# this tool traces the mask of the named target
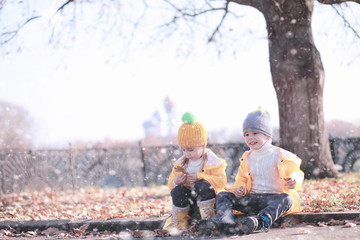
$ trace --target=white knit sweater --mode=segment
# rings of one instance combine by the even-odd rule
[[[278,155],[277,150],[271,143],[271,139],[263,145],[261,149],[252,151],[248,159],[248,163],[250,171],[252,178],[252,186],[251,193],[279,193],[283,192],[283,188],[281,183],[280,174],[280,159]]]

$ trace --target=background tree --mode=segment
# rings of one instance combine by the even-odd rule
[[[326,127],[328,132],[331,137],[338,138],[359,138],[360,136],[360,122],[357,123],[357,124],[349,122],[337,120],[333,120],[326,123]]]
[[[19,106],[6,102],[1,101],[0,104],[0,149],[29,149],[32,145],[31,133],[32,121],[27,111],[23,108]]]
[[[227,12],[227,4],[234,3],[254,7],[262,13],[265,19],[268,33],[271,74],[278,101],[280,118],[280,134],[281,146],[295,153],[303,160],[302,168],[307,177],[336,177],[337,173],[332,161],[324,119],[323,108],[323,92],[325,76],[319,52],[316,47],[313,38],[311,24],[314,1],[296,0],[289,1],[235,0],[226,2],[225,13]],[[330,4],[345,2],[345,1],[321,1],[319,2]]]
[[[168,14],[158,16],[160,21],[164,20],[163,24],[159,23],[165,31],[160,37],[168,37],[183,27],[182,22],[189,26],[198,25],[207,25],[211,30],[207,40],[217,46],[223,40],[222,35],[227,18],[231,15],[240,18],[236,13],[238,7],[242,5],[256,9],[263,15],[266,23],[272,81],[277,95],[280,119],[280,132],[281,146],[297,154],[303,161],[302,168],[306,174],[306,178],[315,177],[334,177],[338,175],[331,158],[327,133],[325,127],[323,112],[323,90],[325,77],[323,65],[320,56],[313,39],[311,23],[314,4],[314,0],[274,0],[270,1],[260,0],[220,0],[216,1],[204,0],[195,1],[189,0],[168,0],[150,1],[142,0],[143,8],[133,13],[137,16],[133,24],[135,31],[148,10],[155,8],[169,10]],[[4,44],[16,36],[18,30],[2,32],[1,39]],[[135,10],[131,3],[115,2],[120,10],[119,17],[127,10]],[[61,13],[67,6],[75,6],[80,3],[87,3],[87,1],[75,1],[69,0],[62,3],[57,12]],[[325,4],[343,4],[347,2],[359,3],[358,0],[349,1],[345,0],[319,0],[318,2]],[[38,15],[31,15],[19,26],[19,30],[26,24],[38,18]],[[359,34],[348,23],[344,17],[344,23],[353,30],[355,36],[359,39]],[[131,43],[135,34],[129,38]],[[226,31],[233,31],[238,29],[232,29]],[[218,48],[219,53],[223,50]]]
[[[223,5],[219,7],[211,4],[212,1],[204,1],[204,5],[199,7],[190,4],[183,8],[174,1],[166,1],[180,13],[173,18],[172,22],[176,22],[180,17],[195,18],[213,11],[222,11],[223,15],[219,23],[209,38],[209,42],[215,41],[217,36],[221,34],[221,28],[227,16],[231,13],[230,6],[236,4],[250,6],[260,11],[265,18],[268,36],[270,65],[273,83],[278,99],[280,126],[280,145],[285,148],[295,153],[303,160],[302,168],[307,178],[313,178],[336,177],[338,173],[333,164],[325,125],[323,109],[323,92],[325,76],[320,54],[315,45],[311,28],[314,0],[307,1],[303,0],[281,1],[247,0],[228,0],[220,1]],[[325,4],[337,4],[351,1],[318,1]],[[359,37],[355,30],[355,36]]]

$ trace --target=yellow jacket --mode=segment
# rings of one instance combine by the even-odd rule
[[[202,170],[202,171],[197,173],[197,178],[205,180],[211,184],[217,194],[220,190],[223,190],[227,183],[227,179],[225,171],[227,165],[226,161],[216,156],[210,149],[206,149],[206,155]],[[176,172],[175,169],[177,166],[182,165],[185,160],[183,156],[173,163],[173,168],[168,180],[168,186],[171,191],[176,186],[172,183],[176,177],[182,173],[180,172]]]
[[[290,152],[275,146],[277,150],[280,160],[281,158],[280,167],[280,176],[284,191],[286,193],[290,195],[293,201],[293,205],[283,216],[296,212],[300,212],[300,204],[299,197],[297,191],[301,189],[301,185],[303,181],[304,177],[304,173],[300,170],[301,160],[300,158]],[[246,151],[242,156],[240,160],[240,164],[234,185],[228,190],[233,193],[234,193],[237,188],[244,186],[246,190],[246,194],[251,191],[252,183],[252,179],[247,161],[248,156],[251,154],[251,151]],[[289,189],[285,185],[286,181],[282,179],[287,177],[296,179],[296,184],[295,189]]]

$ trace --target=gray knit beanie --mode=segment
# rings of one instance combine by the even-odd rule
[[[271,137],[272,135],[272,127],[271,120],[269,112],[265,111],[260,106],[256,111],[249,113],[243,123],[243,134],[244,134],[249,131],[254,131],[263,133]]]

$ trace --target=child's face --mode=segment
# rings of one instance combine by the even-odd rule
[[[244,134],[245,141],[248,146],[249,146],[251,150],[259,150],[270,138],[271,137],[259,132],[249,131]]]
[[[204,152],[205,147],[189,147],[187,148],[182,148],[184,155],[184,156],[190,160],[197,160],[201,158]]]

